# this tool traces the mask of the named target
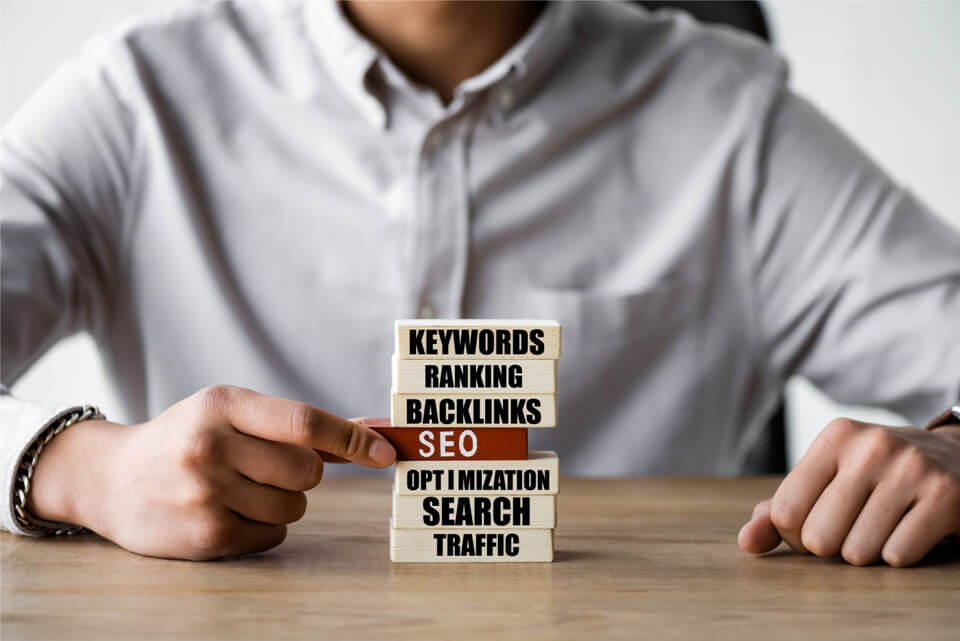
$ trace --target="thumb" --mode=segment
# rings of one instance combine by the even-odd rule
[[[768,499],[757,504],[750,519],[740,530],[738,536],[738,544],[745,551],[752,554],[761,554],[771,551],[780,544],[781,538],[770,518],[770,504],[772,500]]]
[[[389,418],[352,417],[347,419],[349,421],[377,431],[377,427],[390,427],[390,422]],[[330,453],[317,450],[325,462],[339,464],[353,462],[350,460]]]

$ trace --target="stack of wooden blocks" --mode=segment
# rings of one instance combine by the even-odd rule
[[[393,490],[393,515],[390,532],[392,562],[552,562],[559,460],[554,452],[527,450],[527,429],[556,427],[557,360],[560,355],[560,326],[556,321],[460,320],[443,321],[397,320],[390,425],[372,425],[395,445],[398,455]]]

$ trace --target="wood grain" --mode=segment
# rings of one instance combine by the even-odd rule
[[[134,556],[95,536],[39,540],[1,534],[3,639],[109,640],[118,639],[459,639],[635,639],[838,640],[889,639],[956,640],[960,621],[960,550],[955,546],[940,547],[919,567],[903,570],[881,566],[858,568],[842,563],[780,551],[757,559],[739,551],[735,535],[756,501],[771,495],[779,479],[587,481],[564,479],[559,499],[554,564],[392,564],[389,560],[390,480],[380,479],[330,479],[310,494],[310,507],[304,519],[291,527],[287,543],[264,555],[213,563],[176,562]]]

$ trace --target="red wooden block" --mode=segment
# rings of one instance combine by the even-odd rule
[[[454,461],[477,460],[526,460],[528,455],[527,428],[445,428],[391,427],[388,419],[365,419],[358,420],[378,432],[395,446],[398,460],[449,460]]]

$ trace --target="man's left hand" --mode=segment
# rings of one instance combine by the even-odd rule
[[[741,549],[758,555],[772,550],[783,540],[796,551],[827,557],[838,555],[853,565],[869,565],[881,559],[891,566],[902,567],[918,563],[942,538],[960,533],[960,426],[944,426],[931,431],[873,425],[846,419],[832,420],[781,484],[773,497],[758,504],[750,521],[741,528],[738,539]]]

